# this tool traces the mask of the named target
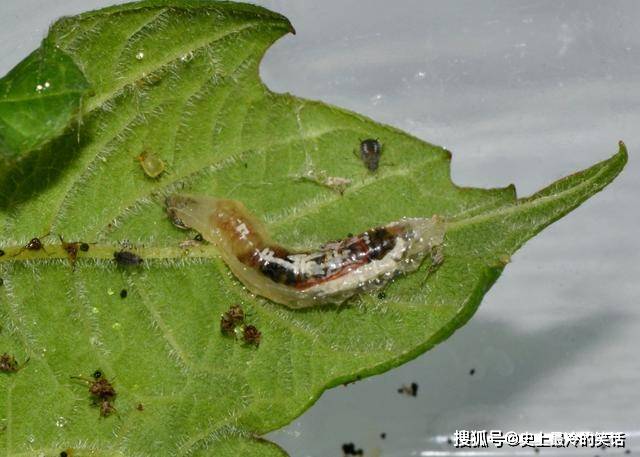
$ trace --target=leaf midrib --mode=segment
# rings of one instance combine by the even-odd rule
[[[487,212],[462,219],[456,220],[456,215],[450,216],[447,225],[447,232],[465,229],[467,226],[510,215],[543,205],[551,201],[565,198],[577,194],[581,194],[584,189],[618,166],[618,161],[613,161],[602,167],[587,179],[557,193],[522,199],[511,202]],[[214,247],[208,244],[184,248],[177,246],[131,246],[131,250],[147,260],[208,259],[218,258],[219,255]],[[36,252],[25,250],[22,244],[9,244],[4,247],[5,255],[0,258],[0,263],[24,261],[68,259],[68,254],[59,243],[51,244],[43,244],[45,250]],[[78,259],[81,263],[87,260],[108,260],[113,261],[113,253],[123,249],[116,244],[98,244],[91,247],[89,253],[81,253]],[[269,227],[274,227],[300,218],[334,201],[339,197],[331,197],[324,201],[305,207],[309,210],[304,213],[296,213],[268,223]],[[411,168],[403,169],[395,172],[386,174],[382,178],[404,175],[410,172]],[[378,182],[380,178],[362,182],[359,188],[363,188],[373,183]],[[622,153],[618,153],[614,157],[620,155],[623,159]]]

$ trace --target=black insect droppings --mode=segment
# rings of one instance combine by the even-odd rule
[[[143,411],[144,409],[144,407],[142,403],[139,403],[136,407],[137,410],[139,411]]]
[[[254,345],[258,347],[261,341],[262,336],[260,331],[256,327],[252,325],[248,325],[244,328],[243,335],[243,339],[246,344]]]
[[[122,289],[120,292],[120,297],[123,299],[127,297],[128,293],[126,289]]]
[[[40,239],[36,237],[34,237],[16,253],[12,256],[14,257],[18,256],[20,254],[25,250],[34,251],[44,250],[46,254],[46,251]]]
[[[232,335],[236,327],[244,322],[244,312],[242,308],[238,305],[233,305],[225,313],[221,315],[221,319],[220,324],[221,332],[226,335]]]
[[[469,375],[472,376],[474,375],[476,370],[474,369],[476,368],[472,368],[471,370],[470,368]]]
[[[201,234],[197,234],[194,238],[194,240],[199,242],[203,242],[204,240],[203,236]]]
[[[386,440],[386,432],[385,434],[384,432],[380,434],[380,438],[384,440],[385,438]]]
[[[60,451],[60,457],[68,457],[68,453],[66,451],[62,451],[61,453]]]
[[[534,451],[537,455],[540,451],[540,449],[536,447],[535,446]]]
[[[42,249],[43,247],[42,243],[40,239],[36,237],[37,238],[32,238],[24,247],[25,249],[35,251]]]
[[[107,417],[117,410],[109,400],[102,400],[99,405],[100,409],[100,413],[102,417]]]
[[[0,250],[0,257],[4,256],[5,255],[5,251],[1,249]]]
[[[18,362],[15,356],[11,355],[7,353],[3,353],[0,357],[0,372],[7,373],[16,373],[26,366],[30,359],[27,359],[21,366]]]
[[[89,250],[89,244],[84,242],[80,244],[80,250],[84,252],[90,251]]]
[[[80,244],[79,242],[65,242],[62,236],[58,235],[63,249],[66,253],[72,266],[74,266],[77,259],[78,252]]]
[[[381,300],[386,298],[386,294],[383,292],[379,292],[377,295],[378,299],[382,299]]]
[[[139,256],[131,252],[122,250],[124,251],[118,251],[113,254],[115,260],[118,265],[123,267],[130,266],[137,266],[143,264],[143,259]]]
[[[344,455],[347,456],[360,456],[364,455],[364,451],[361,449],[356,449],[354,443],[346,443],[342,445],[342,450]]]
[[[236,326],[233,322],[223,315],[221,318],[220,325],[220,329],[223,334],[228,336],[233,334],[234,331]]]
[[[117,393],[111,382],[106,378],[101,370],[96,370],[92,375],[93,380],[82,377],[78,377],[72,376],[72,379],[77,379],[84,382],[88,385],[90,395],[94,406],[99,406],[101,417],[106,417],[115,412],[115,408],[112,403],[116,399]]]
[[[377,170],[379,165],[379,162],[382,150],[382,146],[377,139],[366,139],[360,142],[360,157],[363,162],[368,169],[373,172]]]
[[[415,397],[417,396],[418,388],[418,384],[414,382],[412,382],[409,386],[405,385],[404,385],[397,389],[398,393],[406,395]]]

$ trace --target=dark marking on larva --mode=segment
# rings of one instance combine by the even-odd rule
[[[118,265],[123,267],[132,266],[137,266],[143,264],[143,259],[139,256],[129,251],[123,251],[118,251],[113,254],[115,260]]]
[[[90,247],[88,243],[84,243],[84,242],[80,244],[80,250],[84,252],[88,252]]]
[[[273,281],[277,283],[285,284],[290,286],[296,284],[299,280],[292,268],[269,260],[263,259],[259,251],[254,251],[257,258],[256,262],[261,272]],[[275,256],[277,259],[283,259],[279,257]],[[290,263],[292,262],[288,261],[286,262]]]
[[[139,411],[143,411],[144,409],[144,405],[141,403],[139,403],[136,407],[137,410]]]
[[[280,247],[271,246],[267,253],[256,249],[250,255],[238,259],[249,267],[258,267],[263,274],[274,282],[294,287],[299,290],[303,290],[313,286],[336,278],[347,273],[352,269],[370,262],[381,259],[394,248],[396,241],[396,235],[383,227],[378,227],[354,237],[350,237],[344,240],[326,244],[323,250],[318,252],[315,257],[308,259],[318,265],[315,274],[296,272],[295,259],[288,250]]]
[[[194,238],[194,240],[199,242],[203,242],[204,240],[203,236],[201,234],[197,234]]]
[[[374,172],[378,169],[380,159],[382,151],[382,146],[378,140],[379,139],[366,139],[360,142],[360,157],[363,162],[369,171]]]
[[[0,257],[4,256],[5,255],[5,251],[1,249],[0,250]]]
[[[126,289],[122,289],[120,292],[120,297],[123,299],[127,297],[128,295],[128,291]]]
[[[412,272],[418,269],[421,263],[435,248],[443,243],[445,229],[444,220],[436,215],[430,218],[405,218],[342,240],[325,243],[315,250],[306,251],[287,249],[272,242],[260,222],[239,201],[194,195],[172,195],[166,199],[167,212],[172,222],[181,228],[193,228],[217,248],[226,264],[250,291],[292,308],[299,308],[322,305],[326,303],[340,303],[357,293],[382,287],[399,274]]]

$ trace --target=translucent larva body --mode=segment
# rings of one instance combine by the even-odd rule
[[[191,195],[172,195],[166,201],[167,211],[173,223],[180,228],[193,228],[218,248],[223,259],[232,271],[249,290],[256,294],[292,308],[301,308],[330,303],[340,303],[359,292],[380,287],[399,274],[413,271],[418,268],[426,256],[442,245],[444,234],[444,221],[436,216],[429,218],[406,218],[343,240],[328,243],[311,252],[294,252],[272,242],[259,222],[252,217],[242,203],[233,200]]]

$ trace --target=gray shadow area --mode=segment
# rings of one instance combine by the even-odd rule
[[[326,392],[318,403],[286,429],[272,433],[266,437],[279,444],[293,456],[307,456],[312,457],[341,456],[341,444],[352,442],[366,451],[365,455],[401,456],[428,455],[433,452],[456,452],[447,439],[457,430],[472,430],[495,429],[524,431],[534,426],[538,429],[553,431],[553,419],[534,425],[527,416],[527,403],[539,400],[536,393],[542,385],[552,389],[555,381],[561,384],[565,372],[588,361],[593,352],[606,338],[624,326],[624,314],[602,313],[570,321],[562,320],[551,326],[536,331],[524,332],[505,321],[473,319],[447,341],[411,362],[389,372],[346,387],[338,387]],[[539,404],[540,408],[550,410],[563,408],[563,403],[575,401],[558,385],[556,391],[550,391],[547,404]],[[417,398],[398,394],[397,388],[415,381],[419,386]],[[607,394],[594,383],[593,398]],[[607,382],[613,381],[606,371],[598,370],[596,377],[606,378]],[[577,380],[584,392],[589,380]],[[574,429],[589,425],[574,422]]]

